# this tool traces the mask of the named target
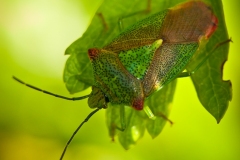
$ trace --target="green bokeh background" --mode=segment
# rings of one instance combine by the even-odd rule
[[[0,160],[48,160],[59,159],[66,142],[75,129],[91,110],[87,105],[87,100],[73,102],[55,98],[30,89],[12,80],[12,74],[29,83],[52,92],[71,97],[68,93],[62,79],[63,67],[68,56],[64,56],[65,49],[84,32],[90,22],[90,20],[101,1],[97,0],[75,0],[71,1],[63,0],[8,0],[0,0],[0,71],[1,75],[0,92]],[[124,150],[118,142],[112,142],[108,134],[105,122],[105,112],[101,111],[88,122],[77,135],[70,146],[65,156],[65,160],[79,159],[83,160],[88,159],[106,160],[111,159],[117,160],[126,159],[153,160],[162,159],[166,160],[177,159],[202,159],[206,160],[215,159],[221,160],[230,159],[240,159],[240,89],[239,55],[240,33],[239,28],[240,16],[240,0],[224,0],[223,3],[228,31],[234,42],[230,46],[229,58],[224,67],[223,79],[231,79],[233,86],[233,98],[225,115],[220,124],[217,124],[215,120],[200,104],[190,78],[179,79],[170,118],[174,122],[173,126],[167,124],[162,133],[154,140],[146,133],[136,146],[128,151]],[[80,96],[90,93],[89,89],[73,96]]]

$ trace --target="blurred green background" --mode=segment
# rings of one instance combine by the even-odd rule
[[[63,67],[68,56],[64,56],[65,49],[75,40],[80,37],[90,22],[90,19],[100,4],[101,0],[75,0],[71,1],[63,0],[0,0],[0,71],[1,75],[0,92],[0,160],[49,160],[58,159],[68,139],[79,124],[91,110],[87,105],[87,100],[71,102],[46,95],[28,88],[18,83],[11,78],[14,75],[29,83],[52,92],[71,97],[66,89],[62,79]],[[101,111],[97,114],[82,128],[73,141],[66,153],[64,160],[79,159],[83,160],[88,159],[106,160],[111,159],[117,160],[126,159],[153,160],[162,159],[166,160],[177,159],[205,159],[216,159],[220,160],[231,159],[240,159],[240,97],[240,71],[239,55],[240,33],[239,27],[240,1],[236,0],[224,0],[223,3],[228,31],[234,42],[230,46],[229,58],[224,67],[223,80],[231,79],[233,86],[233,98],[225,115],[219,125],[215,120],[200,104],[190,78],[179,79],[170,118],[174,123],[173,127],[168,124],[160,135],[153,141],[146,131],[144,138],[133,148],[127,151],[122,148],[118,141],[112,143],[108,134],[105,122],[105,112]],[[89,89],[73,96],[80,96],[90,93]]]

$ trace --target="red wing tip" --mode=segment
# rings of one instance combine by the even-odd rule
[[[214,33],[218,26],[218,20],[216,16],[214,14],[212,17],[212,23],[209,27],[206,32],[206,37],[208,38]]]

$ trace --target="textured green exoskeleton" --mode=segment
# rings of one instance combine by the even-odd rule
[[[98,91],[102,93],[100,103],[107,97],[112,104],[122,104],[132,106],[137,109],[143,109],[138,107],[142,107],[144,102],[144,96],[141,81],[138,79],[143,79],[143,77],[146,73],[148,67],[152,60],[154,54],[161,44],[163,40],[158,40],[151,45],[144,46],[130,50],[126,51],[122,51],[119,55],[113,52],[101,49],[90,49],[88,53],[91,60],[94,72],[95,85],[93,89],[93,93],[89,96],[89,107],[99,107],[99,105],[95,103],[96,101],[94,93]],[[94,104],[98,106],[93,106]]]
[[[190,74],[182,71],[187,68],[188,72],[192,73],[198,69],[211,55],[215,48],[210,51],[208,55],[203,54],[204,58],[198,61],[197,67],[192,67],[189,63],[194,54],[200,50],[199,47],[203,40],[207,41],[217,28],[218,20],[211,9],[204,2],[198,1],[190,1],[155,14],[138,22],[126,29],[113,39],[106,45],[104,44],[99,48],[91,48],[90,45],[84,49],[85,43],[80,43],[93,37],[97,39],[101,34],[97,36],[92,32],[93,28],[89,29],[91,33],[87,33],[80,40],[67,49],[66,54],[74,53],[68,59],[64,73],[64,80],[69,91],[72,93],[83,90],[92,85],[92,91],[90,95],[70,98],[51,93],[26,83],[13,76],[15,80],[31,88],[53,96],[69,100],[80,100],[88,97],[88,104],[90,108],[95,108],[78,127],[69,140],[66,145],[60,159],[62,159],[68,146],[77,132],[85,122],[101,108],[107,108],[106,116],[110,135],[113,139],[118,129],[125,132],[118,132],[119,140],[123,147],[127,149],[139,139],[143,134],[146,127],[153,139],[161,132],[166,120],[171,121],[167,118],[170,108],[176,83],[173,80],[178,77],[183,77]],[[211,103],[208,96],[203,97],[205,103],[209,103],[212,108],[208,107],[208,111],[212,110],[211,114],[217,112],[214,116],[219,123],[231,99],[231,82],[224,83],[214,82],[215,88],[219,89],[219,85],[222,92],[215,94],[218,90],[215,89],[214,100],[218,102],[217,107],[213,107],[216,103]],[[79,50],[87,51],[91,64],[88,59],[80,54]],[[201,83],[196,87],[201,88],[203,84],[209,88],[209,83],[205,84]],[[106,28],[107,24],[101,14],[101,18]],[[223,29],[224,22],[222,18],[220,22]],[[223,99],[224,104],[219,103],[219,99]],[[217,67],[212,69],[219,69],[220,67],[214,63]],[[215,74],[208,77],[216,76]],[[94,77],[92,79],[92,71]],[[91,66],[92,70],[88,67]]]
[[[115,38],[106,46],[102,49],[89,49],[88,54],[93,67],[95,81],[92,93],[89,99],[89,106],[92,108],[98,107],[102,108],[106,108],[106,102],[102,102],[106,99],[113,104],[121,104],[131,106],[139,111],[143,109],[145,99],[163,87],[177,77],[185,68],[192,56],[197,50],[202,39],[208,39],[213,33],[216,30],[218,21],[212,11],[205,3],[198,1],[191,1],[153,15],[145,19],[140,21],[128,28]],[[102,99],[98,96],[95,100],[95,93],[97,89],[101,94]],[[99,103],[95,103],[95,102],[98,98]]]

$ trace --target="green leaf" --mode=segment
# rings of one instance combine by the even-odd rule
[[[126,128],[123,132],[119,132],[118,137],[119,141],[124,148],[127,149],[131,148],[132,146],[136,144],[139,139],[143,137],[145,129],[145,125],[144,120],[140,115],[142,112],[142,114],[146,114],[142,111],[140,111],[134,110],[134,109],[127,106],[125,108],[125,113],[127,113],[125,117],[126,119]]]
[[[144,134],[146,128],[151,136],[154,138],[159,135],[165,125],[167,121],[166,118],[169,115],[177,81],[175,80],[170,83],[162,89],[157,92],[147,99],[145,105],[149,106],[156,118],[155,120],[149,119],[144,111],[138,111],[128,106],[119,105],[115,105],[109,104],[106,110],[106,114],[107,124],[109,130],[109,134],[112,139],[116,136],[118,136],[119,141],[124,148],[128,149],[135,145],[138,141]],[[123,129],[122,121],[126,122],[126,127],[124,131],[120,131],[118,128]],[[120,113],[124,112],[123,115]]]
[[[64,71],[64,75],[63,77],[66,84],[66,86],[68,90],[71,94],[81,91],[93,85],[94,82],[93,77],[93,73],[92,68],[90,63],[87,62],[89,61],[88,57],[82,56],[80,56],[84,54],[72,54],[74,55],[70,56],[66,63],[66,65]]]
[[[146,118],[146,114],[142,111],[138,111],[133,109],[132,107],[120,105],[113,105],[109,104],[106,113],[107,125],[109,130],[109,134],[112,138],[114,141],[114,138],[117,134],[120,143],[125,149],[129,149],[130,148],[137,143],[138,140],[144,135]],[[124,126],[123,122],[126,122],[125,127]],[[120,131],[119,129],[124,129],[124,131]],[[124,114],[119,114],[119,113],[123,113]]]
[[[75,93],[83,90],[93,85],[93,72],[87,55],[88,49],[98,47],[96,48],[101,48],[107,44],[120,33],[118,25],[118,19],[136,12],[146,9],[147,5],[147,1],[139,0],[124,1],[114,0],[105,0],[96,13],[98,13],[94,16],[90,25],[82,37],[77,40],[66,50],[66,54],[70,55],[65,67],[64,74],[64,81],[68,90],[72,93]],[[150,135],[154,138],[161,132],[167,120],[162,117],[168,116],[171,105],[176,82],[170,83],[161,90],[150,97],[146,102],[146,103],[157,117],[155,120],[150,120],[143,111],[137,111],[129,107],[118,105],[108,105],[106,113],[107,124],[110,136],[113,138],[117,135],[121,144],[127,149],[133,145],[143,136],[145,128],[146,127]],[[224,62],[227,60],[228,49],[229,45],[226,44],[219,47],[209,59],[191,76],[198,95],[199,99],[203,105],[217,120],[219,123],[223,116],[231,99],[231,85],[230,81],[222,81],[222,71]],[[198,53],[196,53],[187,68],[188,71],[192,71],[213,48],[219,43],[228,39],[228,37],[223,14],[221,0],[205,0],[213,9],[219,20],[219,25],[217,31],[210,39],[206,46],[199,49]],[[176,0],[172,1],[160,0],[152,0],[151,4],[152,8],[150,14],[158,12],[168,8],[172,7],[181,2],[186,2],[183,0]],[[125,28],[131,25],[149,15],[149,14],[138,14],[124,19],[123,22]],[[122,114],[121,108],[125,108],[124,111],[126,126],[124,133],[115,128],[123,126],[121,118]],[[104,17],[104,21],[99,15],[99,12]]]
[[[156,119],[154,120],[148,118],[147,121],[147,129],[149,133],[152,137],[153,138],[157,137],[160,133],[165,125],[166,121],[167,122],[166,118],[168,117],[172,106],[173,96],[175,91],[177,80],[174,80],[166,86],[154,94],[149,98],[147,99],[146,104],[151,109],[153,113],[156,117]]]
[[[228,107],[229,102],[232,98],[232,91],[231,82],[222,80],[224,62],[227,61],[229,45],[229,43],[225,43],[216,48],[212,54],[207,60],[191,77],[198,95],[199,100],[209,113],[214,116],[218,123],[223,117]],[[222,4],[220,0],[216,1],[208,1],[213,9],[218,18],[219,24],[217,29],[208,42],[207,45],[200,47],[200,50],[195,54],[187,68],[189,72],[193,71],[198,64],[214,49],[216,45],[228,39],[228,36],[226,28],[225,23],[223,12]]]

